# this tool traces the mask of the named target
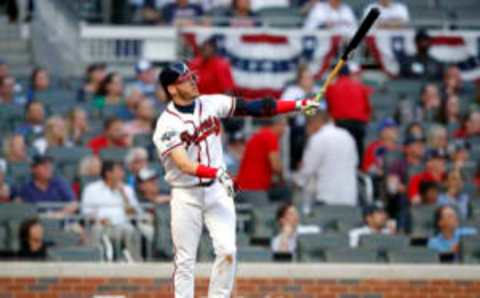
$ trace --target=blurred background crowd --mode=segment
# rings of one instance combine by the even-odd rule
[[[480,108],[480,84],[463,80],[458,66],[443,64],[428,54],[432,39],[426,31],[418,28],[415,37],[417,55],[403,58],[399,78],[388,78],[380,85],[365,80],[363,64],[350,63],[326,90],[321,110],[311,118],[300,114],[268,120],[226,119],[223,124],[226,165],[242,190],[237,196],[239,258],[245,260],[368,262],[480,262],[477,233],[480,228]],[[143,59],[131,66],[133,76],[129,77],[115,71],[106,62],[88,65],[83,79],[67,80],[42,67],[34,68],[29,77],[17,76],[10,71],[11,62],[0,57],[0,255],[7,259],[98,260],[118,261],[169,260],[172,256],[168,220],[169,187],[163,179],[164,173],[151,140],[157,117],[168,103],[157,79],[160,66]],[[427,12],[409,8],[425,1],[205,0],[131,0],[111,2],[109,21],[115,24],[138,24],[178,26],[261,26],[267,10],[271,13],[292,8],[301,18],[299,26],[309,30],[324,29],[353,30],[372,5],[379,6],[382,13],[378,26],[388,29],[410,27],[411,18]],[[236,85],[229,61],[218,54],[214,38],[201,43],[199,53],[187,62],[197,72],[200,91],[204,94],[223,93],[237,95]],[[281,99],[298,99],[313,96],[319,91],[322,81],[313,74],[307,64],[300,63],[294,80],[284,86]],[[2,1],[10,22],[29,21],[35,14],[34,1]],[[208,260],[213,252],[205,234],[200,245],[199,259]],[[453,19],[465,12],[446,9],[437,11]],[[89,11],[101,10],[102,1],[90,1]],[[465,0],[479,10],[479,3]],[[100,22],[105,19],[92,17],[92,22]]]

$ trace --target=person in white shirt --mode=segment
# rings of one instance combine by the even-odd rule
[[[409,14],[407,6],[403,3],[395,2],[391,0],[378,0],[377,3],[373,3],[367,6],[364,11],[364,16],[366,16],[370,10],[374,7],[379,8],[380,12],[380,16],[376,23],[378,27],[389,28],[393,28],[404,27],[408,25],[409,19]]]
[[[311,29],[324,28],[337,30],[341,33],[350,34],[354,33],[356,26],[356,18],[351,8],[347,4],[343,4],[341,0],[329,0],[326,2],[319,2],[313,7],[308,15],[304,25],[304,29]]]
[[[381,202],[377,202],[373,204],[366,207],[364,211],[364,217],[365,225],[354,229],[350,230],[349,235],[349,243],[352,248],[358,247],[361,237],[365,235],[376,234],[384,234],[388,235],[396,233],[396,229],[394,221],[389,221],[387,214]]]
[[[357,180],[357,175],[358,157],[354,140],[351,136],[345,129],[337,127],[331,122],[328,113],[323,110],[319,110],[316,114],[308,119],[307,126],[307,134],[310,135],[303,157],[301,167],[295,179],[297,183],[300,187],[305,188],[313,183],[315,190],[315,196],[317,203],[326,204],[345,205],[356,206],[358,201]]]
[[[83,215],[95,222],[92,231],[93,239],[99,243],[103,243],[105,235],[115,244],[122,242],[128,252],[124,252],[124,255],[128,260],[130,256],[135,260],[141,260],[141,243],[140,234],[131,223],[131,218],[135,216],[141,216],[143,212],[139,204],[134,191],[131,187],[123,183],[125,172],[121,164],[110,161],[105,161],[102,166],[101,175],[101,179],[86,186],[82,195],[81,210]],[[120,253],[117,248],[116,253],[118,258]]]

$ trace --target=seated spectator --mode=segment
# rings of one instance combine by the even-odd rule
[[[442,206],[437,209],[434,216],[435,232],[436,236],[432,237],[428,240],[428,248],[436,251],[441,254],[453,254],[457,260],[458,259],[460,248],[460,243],[461,237],[466,236],[477,235],[477,229],[469,227],[460,227],[458,218],[455,209],[447,205],[446,206]]]
[[[453,170],[448,173],[446,183],[446,191],[439,196],[437,201],[438,205],[449,205],[456,208],[459,212],[460,218],[463,220],[467,219],[469,214],[470,198],[468,193],[464,192],[463,187],[464,185],[462,176],[460,172],[455,170]]]
[[[237,181],[238,185],[242,190],[261,191],[267,191],[271,188],[276,177],[281,181],[283,172],[282,167],[282,162],[280,156],[280,143],[279,141],[285,130],[286,122],[284,118],[278,117],[269,120],[268,124],[253,134],[247,142],[240,166]]]
[[[36,93],[38,92],[42,92],[48,90],[50,86],[50,78],[48,73],[46,69],[38,67],[34,69],[31,75],[30,80],[30,88],[27,93],[27,101],[29,102],[33,100],[42,100],[42,98],[36,98]]]
[[[315,234],[321,232],[321,228],[317,226],[307,226],[299,224],[299,217],[298,212],[295,206],[291,203],[287,203],[279,207],[276,214],[276,219],[279,226],[279,234],[273,238],[271,244],[271,248],[274,253],[286,253],[295,254],[297,245],[297,239],[298,235],[303,234]]]
[[[47,249],[44,238],[44,229],[38,219],[34,218],[35,219],[28,219],[21,223],[19,231],[20,249],[18,253],[18,257],[23,260],[38,261],[42,260],[46,260],[47,256]]]
[[[324,204],[347,205],[354,206],[358,204],[357,177],[358,158],[356,154],[355,143],[353,139],[347,131],[341,128],[336,127],[330,120],[329,115],[324,111],[318,111],[316,115],[312,116],[308,121],[307,127],[309,138],[303,157],[302,165],[298,173],[297,182],[299,186],[306,188],[311,182],[315,189],[315,198],[317,203]]]
[[[228,140],[227,145],[224,152],[224,157],[227,170],[231,175],[236,176],[238,173],[242,156],[243,156],[245,149],[245,138],[242,132],[236,132],[236,133],[228,135]]]
[[[126,106],[126,102],[124,96],[124,90],[123,79],[120,74],[114,72],[110,72],[104,79],[101,83],[99,87],[98,91],[93,101],[93,104],[95,108],[101,111],[103,110],[105,106],[118,106],[117,116],[123,118],[128,118],[129,115],[127,115],[129,112]]]
[[[86,70],[85,82],[83,86],[78,90],[77,99],[78,102],[86,102],[92,100],[99,90],[101,83],[105,78],[107,74],[106,71],[106,65],[103,63],[95,63],[89,65]]]
[[[469,114],[464,117],[461,127],[453,134],[457,138],[467,139],[475,137],[478,137],[480,134],[480,112],[478,111],[471,111]]]
[[[67,121],[67,125],[68,135],[72,142],[77,146],[84,145],[86,133],[89,131],[88,118],[87,113],[81,107],[76,107],[69,113]]]
[[[151,101],[147,100],[142,100],[136,105],[135,114],[135,118],[124,125],[124,129],[127,134],[132,137],[138,134],[148,134],[153,132],[153,126],[155,122],[155,109]]]
[[[89,141],[88,146],[95,154],[98,154],[101,150],[106,148],[113,147],[125,148],[130,145],[131,141],[128,135],[125,131],[123,122],[119,119],[115,117],[110,117],[104,121],[104,132],[100,135],[95,137]]]
[[[443,73],[443,64],[431,56],[430,51],[432,39],[425,30],[419,30],[415,36],[415,41],[416,53],[412,56],[407,56],[401,57],[400,72],[400,76],[406,78],[419,78],[429,80],[441,80]]]
[[[427,145],[429,149],[434,149],[438,150],[447,151],[448,147],[448,134],[447,130],[444,126],[436,124],[429,127],[427,138]]]
[[[232,3],[231,8],[226,14],[225,16],[229,18],[229,21],[225,24],[226,23],[216,24],[222,27],[226,25],[232,27],[252,27],[260,25],[260,22],[256,20],[257,14],[251,10],[251,0],[232,0],[231,3]]]
[[[102,165],[102,162],[100,158],[96,155],[90,155],[85,157],[80,161],[78,169],[78,176],[81,177],[100,177]]]
[[[2,79],[10,75],[10,70],[8,65],[6,61],[2,59],[0,59],[0,81],[4,80]]]
[[[467,163],[468,163],[470,154],[469,155],[470,146],[471,148],[470,143],[467,142],[463,140],[455,140],[449,147],[449,153],[451,164],[451,168],[454,170],[459,171],[461,172]]]
[[[407,136],[414,136],[412,137],[423,139],[425,142],[425,131],[421,123],[417,121],[413,122],[410,122],[407,126],[404,134]]]
[[[218,54],[216,44],[215,38],[211,37],[201,44],[200,50],[200,54],[193,59],[190,63],[190,69],[198,74],[198,87],[201,94],[233,94],[235,86],[231,69],[231,66],[228,60]]]
[[[136,76],[135,80],[127,86],[127,93],[130,94],[133,92],[139,92],[144,97],[149,99],[152,103],[156,101],[156,92],[159,87],[157,83],[155,73],[156,75],[155,69],[150,61],[146,60],[141,60],[136,63],[134,68]]]
[[[419,190],[420,200],[420,204],[425,205],[433,205],[437,204],[440,192],[440,183],[435,182],[431,181],[423,181],[420,183]]]
[[[0,79],[0,104],[10,104],[23,106],[26,102],[26,98],[20,94],[19,93],[16,87],[17,86],[15,78],[11,76],[8,75]]]
[[[139,234],[131,223],[130,218],[136,216],[141,215],[143,212],[138,202],[133,189],[129,186],[123,183],[125,173],[121,164],[109,161],[105,161],[102,166],[101,175],[101,179],[87,185],[82,194],[81,210],[83,215],[94,221],[94,226],[92,232],[94,241],[98,243],[102,243],[103,237],[107,237],[113,241],[122,242],[129,254],[136,260],[141,260],[140,238]],[[121,258],[118,254],[116,257]],[[130,257],[126,256],[127,260]]]
[[[434,83],[428,83],[422,87],[419,104],[416,108],[414,112],[414,116],[417,121],[434,122],[438,117],[441,113],[440,111],[441,105],[441,99],[440,94],[438,88]]]
[[[443,76],[442,89],[442,96],[447,97],[454,95],[460,96],[464,94],[465,92],[464,84],[459,67],[455,65],[450,65],[444,72]]]
[[[317,2],[310,11],[304,24],[304,28],[312,30],[314,29],[321,28],[333,29],[342,33],[351,34],[355,31],[356,19],[351,7],[339,0],[329,0],[325,2]]]
[[[11,198],[11,188],[10,186],[5,179],[6,177],[7,170],[7,166],[6,162],[2,159],[0,159],[0,203],[10,202]]]
[[[25,116],[25,122],[20,125],[16,130],[16,132],[22,135],[26,138],[27,142],[35,140],[35,139],[43,136],[44,131],[45,111],[43,103],[36,101],[31,101],[26,105]]]
[[[3,143],[3,151],[5,160],[10,164],[18,163],[27,162],[29,161],[29,157],[27,153],[27,147],[25,142],[25,138],[20,134],[13,134],[5,139]]]
[[[382,203],[378,201],[373,204],[366,207],[364,211],[364,219],[365,225],[361,227],[355,228],[349,231],[349,239],[350,247],[354,248],[359,246],[360,238],[365,235],[378,234],[384,234],[388,235],[397,233],[394,222],[389,220]]]
[[[138,173],[136,177],[136,186],[137,192],[140,202],[148,202],[156,204],[164,204],[170,202],[170,196],[161,194],[158,182],[158,174],[152,169],[146,168],[142,168]]]
[[[364,11],[364,18],[372,8],[375,7],[379,8],[380,12],[380,16],[376,23],[377,27],[388,28],[397,28],[406,27],[409,22],[409,14],[407,6],[405,4],[391,0],[378,0],[378,1],[367,6]]]
[[[387,174],[390,176],[397,176],[401,184],[402,192],[406,192],[406,186],[412,168],[422,166],[423,164],[425,149],[425,140],[423,137],[419,137],[415,135],[407,135],[404,141],[403,154],[401,158],[393,162],[390,166]]]
[[[34,141],[33,144],[37,152],[41,155],[45,154],[48,148],[59,147],[72,147],[73,143],[68,139],[68,136],[65,121],[62,117],[58,116],[52,116],[47,120],[45,128],[45,136]]]
[[[39,203],[65,203],[65,207],[59,211],[55,211],[48,214],[50,216],[56,218],[63,218],[68,215],[75,213],[78,209],[78,205],[71,187],[62,179],[58,176],[54,176],[53,162],[50,157],[36,155],[33,159],[31,166],[32,176],[31,180],[19,188],[18,193],[15,194],[20,200],[26,203],[38,204]]]
[[[148,167],[148,153],[145,148],[139,147],[131,148],[125,158],[125,164],[127,168],[129,174],[127,177],[127,184],[134,189],[136,187],[135,183],[135,179],[138,175],[141,170]]]
[[[171,3],[166,5],[163,9],[163,20],[168,24],[178,26],[185,26],[194,25],[199,17],[203,16],[203,10],[201,6],[196,4],[190,3],[190,0],[176,0],[175,3]]]
[[[460,100],[458,96],[456,95],[450,95],[446,100],[442,101],[441,113],[440,118],[439,120],[445,125],[460,125],[461,121]]]
[[[290,168],[293,170],[297,170],[300,164],[306,142],[306,118],[303,112],[289,117],[290,139]],[[298,100],[314,96],[319,91],[319,87],[315,85],[315,80],[307,64],[300,64],[297,69],[295,84],[294,83],[286,87],[281,97],[281,98],[285,99]]]
[[[362,164],[362,168],[365,172],[379,176],[383,176],[383,158],[387,153],[392,152],[399,150],[397,143],[398,139],[398,128],[397,124],[393,119],[389,118],[385,118],[380,125],[379,130],[379,138],[368,145],[363,158]]]
[[[407,193],[411,203],[416,204],[421,203],[420,191],[420,187],[421,183],[426,182],[442,183],[445,174],[446,164],[446,159],[447,157],[446,152],[432,149],[426,152],[426,163],[424,171],[411,177],[408,187]]]

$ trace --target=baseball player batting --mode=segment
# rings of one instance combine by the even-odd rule
[[[175,298],[194,298],[194,269],[198,246],[204,222],[212,239],[216,258],[212,269],[208,298],[230,297],[234,282],[236,263],[236,219],[233,199],[234,195],[234,183],[225,169],[222,148],[220,118],[243,116],[265,117],[297,111],[307,111],[318,108],[318,102],[309,98],[299,101],[266,99],[250,101],[237,97],[222,95],[200,95],[197,86],[196,77],[183,62],[176,62],[163,69],[159,76],[160,82],[166,92],[170,102],[157,121],[153,139],[166,172],[165,180],[172,186],[171,215],[171,229],[174,248],[174,286]]]

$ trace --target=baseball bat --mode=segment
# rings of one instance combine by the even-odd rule
[[[362,22],[342,54],[341,58],[339,60],[336,64],[334,68],[327,77],[315,99],[316,101],[320,101],[324,94],[328,86],[331,82],[337,75],[348,59],[350,55],[357,47],[366,35],[375,22],[379,16],[380,12],[378,8],[372,8],[368,14]],[[314,110],[307,114],[312,115],[314,112]]]

